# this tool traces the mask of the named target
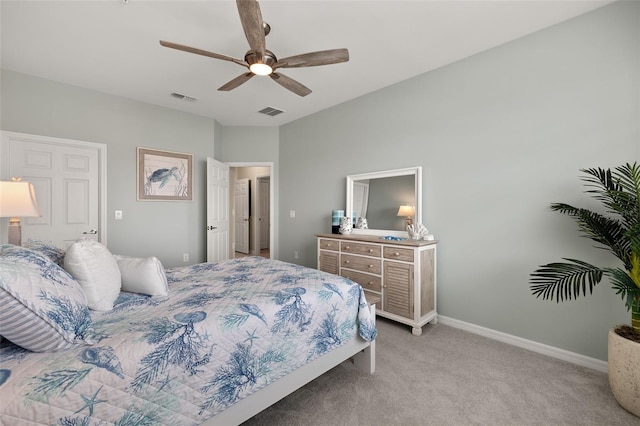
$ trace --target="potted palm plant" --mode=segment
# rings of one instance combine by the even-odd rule
[[[580,170],[585,174],[582,179],[588,188],[586,192],[602,203],[607,211],[603,214],[561,203],[552,204],[551,209],[573,217],[584,235],[610,251],[622,263],[623,267],[598,267],[583,261],[567,258],[562,262],[543,265],[531,274],[530,288],[534,296],[557,301],[569,300],[592,293],[594,287],[607,277],[616,293],[621,295],[627,309],[631,311],[631,325],[619,325],[609,330],[608,351],[609,382],[613,393],[620,405],[635,415],[640,417],[640,165],[634,163],[620,166],[613,170],[609,169],[594,168]]]

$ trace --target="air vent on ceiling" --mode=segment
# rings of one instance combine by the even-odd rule
[[[195,102],[197,99],[197,98],[179,93],[175,92],[172,92],[171,95],[172,97],[183,100],[191,102]]]
[[[280,114],[284,112],[285,111],[281,110],[271,107],[267,107],[257,112],[271,116],[275,116]]]

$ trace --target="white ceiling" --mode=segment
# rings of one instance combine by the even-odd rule
[[[256,77],[231,92],[218,92],[217,88],[246,70],[236,64],[166,48],[159,45],[160,39],[188,45],[242,59],[248,49],[234,0],[198,1],[118,0],[90,1],[63,1],[1,0],[1,64],[2,68],[213,118],[224,126],[277,126],[453,62],[608,4],[614,0],[484,0],[398,1],[260,0],[263,19],[273,28],[266,40],[267,48],[281,58],[306,52],[345,47],[350,51],[350,62],[319,67],[279,70],[314,90],[308,97],[298,97],[266,77]],[[286,112],[272,118],[256,112],[266,106],[280,109]],[[172,91],[198,98],[195,103],[170,97]]]

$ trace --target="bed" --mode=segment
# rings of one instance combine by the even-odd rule
[[[56,263],[56,258],[31,249],[0,245],[0,334],[6,337],[0,344],[0,424],[49,424],[70,425],[119,424],[222,425],[239,424],[338,364],[351,358],[362,371],[373,373],[375,366],[375,308],[367,304],[361,287],[347,279],[312,269],[275,260],[253,257],[167,269],[166,274],[166,294],[154,295],[120,291],[111,309],[103,312],[92,310],[82,304],[87,291],[78,291],[75,278]],[[35,319],[30,332],[15,332],[26,327],[11,319],[11,312],[26,309]],[[40,352],[24,349],[17,341],[28,347],[33,344]],[[33,337],[42,330],[48,330],[50,335]]]

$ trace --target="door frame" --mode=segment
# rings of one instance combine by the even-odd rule
[[[91,142],[62,138],[30,134],[2,130],[0,133],[1,137],[0,142],[0,179],[5,180],[9,180],[10,159],[9,152],[9,140],[13,139],[57,145],[63,145],[71,147],[78,147],[94,149],[98,151],[98,165],[99,169],[98,176],[99,183],[98,208],[98,241],[107,246],[107,144]],[[7,224],[8,218],[2,218],[0,221],[0,241],[6,241],[7,235]]]
[[[270,183],[271,179],[271,175],[260,175],[256,177],[256,189],[255,187],[256,195],[256,212],[257,218],[256,223],[261,227],[260,217],[262,216],[262,210],[260,207],[260,199],[262,192],[260,189],[260,182],[268,178],[269,182],[269,188],[271,187]],[[262,248],[261,230],[257,230],[254,242],[257,248],[258,254],[261,252]],[[271,193],[269,193],[269,206],[271,207],[272,202],[271,197]],[[271,223],[269,223],[269,238],[271,235]],[[271,218],[269,215],[269,222],[271,222]],[[272,249],[270,246],[269,248],[270,252]]]
[[[251,231],[251,208],[252,204],[251,199],[251,179],[247,178],[240,178],[234,177],[233,192],[233,205],[231,207],[233,214],[229,217],[233,219],[234,238],[234,242],[232,246],[235,251],[246,254],[251,254]],[[245,193],[240,201],[241,206],[239,207],[237,189],[237,185],[241,182],[246,183]],[[244,238],[240,239],[239,234],[241,235],[246,232],[246,241]],[[237,233],[238,227],[244,228],[241,233]],[[246,208],[246,217],[242,214],[245,206]],[[242,218],[242,223],[239,225],[239,218]]]
[[[224,162],[231,168],[261,167],[269,167],[269,175],[270,180],[269,189],[270,202],[269,211],[270,216],[269,223],[269,234],[270,258],[274,258],[275,254],[274,243],[275,245],[274,224],[274,219],[275,215],[274,211],[275,207],[273,202],[275,189],[274,184],[274,162]],[[235,237],[229,240],[235,241]],[[229,201],[231,206],[232,199],[230,199]]]

